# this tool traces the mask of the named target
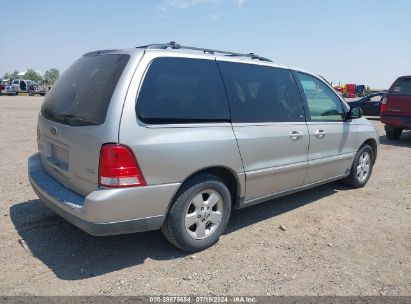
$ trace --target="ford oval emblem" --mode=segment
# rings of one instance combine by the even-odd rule
[[[58,135],[58,131],[56,127],[54,127],[54,126],[50,128],[50,131],[52,135],[57,136]]]

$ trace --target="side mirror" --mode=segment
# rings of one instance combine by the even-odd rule
[[[358,107],[353,107],[355,108],[350,108],[349,112],[347,114],[347,120],[357,119],[362,117],[363,116],[362,109]]]

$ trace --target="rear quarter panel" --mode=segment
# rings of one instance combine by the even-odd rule
[[[171,183],[181,183],[193,174],[203,169],[219,166],[227,168],[237,176],[241,190],[239,194],[243,196],[245,189],[245,180],[242,163],[235,136],[230,123],[173,124],[155,125],[146,125],[138,120],[135,109],[138,92],[147,69],[152,60],[160,55],[155,51],[149,51],[143,57],[137,68],[129,88],[121,119],[119,135],[119,142],[128,146],[133,150],[148,185],[153,185]],[[173,56],[177,57],[182,56],[177,53],[168,53],[167,57]],[[196,58],[197,54],[193,54],[192,58]],[[210,55],[210,61],[215,59]],[[204,60],[204,54],[200,57]]]

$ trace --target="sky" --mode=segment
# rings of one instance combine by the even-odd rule
[[[136,0],[69,0],[65,1],[45,0],[23,0],[12,2],[0,0],[0,5],[15,12],[8,14],[2,13],[0,19],[2,34],[0,41],[0,78],[5,72],[22,71],[32,68],[43,73],[52,66],[62,71],[83,54],[92,50],[119,48],[130,48],[151,43],[174,41],[186,45],[240,52],[252,52],[271,59],[278,64],[302,68],[323,76],[334,84],[352,83],[368,85],[373,88],[386,89],[400,75],[411,74],[411,0],[346,0],[342,1],[326,0]]]

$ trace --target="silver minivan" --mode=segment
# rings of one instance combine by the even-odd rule
[[[168,44],[153,44],[129,50],[106,50],[87,53],[69,67],[44,99],[38,119],[37,138],[39,151],[28,159],[29,177],[34,190],[43,202],[57,213],[79,228],[93,235],[111,235],[161,229],[168,240],[180,249],[187,251],[199,251],[215,244],[227,226],[231,211],[339,179],[355,188],[363,187],[369,179],[377,156],[378,135],[374,126],[363,117],[360,108],[350,108],[328,83],[320,77],[305,71],[273,64],[270,60],[253,54],[242,54],[182,46],[172,42]]]

